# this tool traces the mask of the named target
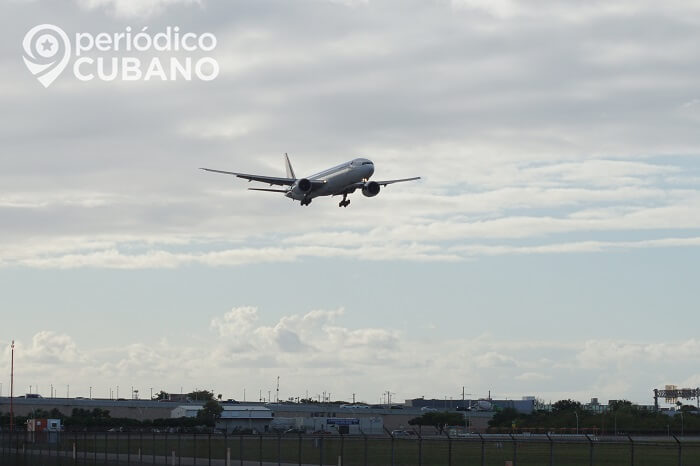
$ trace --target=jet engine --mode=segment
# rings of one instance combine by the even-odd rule
[[[311,181],[305,178],[301,178],[303,179],[298,180],[297,185],[296,184],[297,189],[303,193],[307,193],[311,191],[312,187],[312,185]]]
[[[373,181],[372,181],[365,183],[365,184],[362,189],[362,192],[364,196],[369,197],[373,197],[377,195],[380,191],[380,186],[377,182]]]

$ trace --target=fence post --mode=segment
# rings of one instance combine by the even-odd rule
[[[131,463],[131,458],[130,439],[130,431],[127,431],[127,464],[130,465]]]
[[[682,466],[682,445],[680,441],[676,436],[677,435],[673,435],[673,437],[677,443],[678,447],[678,466]]]
[[[139,465],[143,465],[143,432],[140,428],[139,431],[139,447],[138,451]]]
[[[477,433],[481,441],[481,465],[484,466],[485,466],[485,440],[481,434],[479,433]]]
[[[390,437],[391,439],[391,466],[395,466],[395,451],[394,436],[385,426],[384,429]]]
[[[452,466],[452,439],[449,435],[449,432],[446,431],[445,433],[447,437],[448,441],[448,466]]]
[[[263,437],[261,432],[259,435],[259,462],[260,466],[263,466]]]
[[[344,455],[344,437],[342,433],[341,436],[341,447],[340,449],[341,465],[343,464],[345,460]]]
[[[634,442],[631,436],[632,435],[628,435],[628,438],[630,442],[630,462],[631,466],[634,466]]]
[[[593,441],[588,434],[585,434],[585,437],[588,439],[589,443],[589,466],[593,466],[594,462],[594,448]]]
[[[368,438],[366,434],[360,430],[361,434],[363,435],[364,451],[364,466],[368,466]]]
[[[302,466],[302,443],[303,441],[302,434],[303,433],[299,432],[298,445],[298,466]]]
[[[226,462],[225,466],[231,466],[231,451],[230,447],[227,446],[226,451]]]
[[[421,435],[419,434],[421,433],[416,432],[416,435],[417,433],[419,439],[418,450],[418,466],[422,466],[422,444],[423,440]]]
[[[550,466],[554,466],[554,444],[553,440],[547,431],[546,435],[549,441],[550,445],[550,463],[549,461]]]
[[[156,435],[154,431],[152,433],[152,464],[155,466],[156,462]]]
[[[211,466],[212,457],[211,452],[212,443],[211,442],[211,432],[209,432],[208,435],[208,465]]]
[[[323,466],[323,441],[324,439],[322,435],[319,438],[319,446],[320,458],[319,465],[322,466]]]
[[[177,449],[178,451],[178,466],[182,465],[181,464],[182,458],[182,450],[181,446],[182,438],[182,433],[179,428],[177,433],[178,435]]]
[[[239,443],[239,458],[240,466],[243,466],[243,434],[240,434]]]
[[[513,466],[517,466],[517,441],[515,438],[512,434],[508,434],[512,440],[513,442]]]
[[[197,436],[196,432],[194,432],[192,437],[193,441],[193,465],[196,466],[197,462]]]
[[[278,466],[281,466],[281,442],[282,434],[278,432],[277,454],[278,458]]]

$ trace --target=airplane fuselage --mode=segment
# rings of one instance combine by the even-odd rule
[[[355,188],[348,189],[348,186],[352,186],[360,182],[368,180],[374,174],[374,164],[369,159],[361,158],[357,158],[305,178],[311,181],[320,181],[324,184],[310,192],[305,192],[300,189],[299,182],[295,183],[292,188],[285,196],[295,200],[308,200],[319,196],[348,194],[355,191]]]

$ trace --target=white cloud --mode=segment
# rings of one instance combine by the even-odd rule
[[[129,18],[140,17],[146,17],[161,13],[170,6],[181,5],[201,5],[202,0],[149,0],[145,1],[141,0],[77,0],[78,4],[87,9],[103,8],[118,17],[125,17]]]
[[[101,391],[121,385],[123,391],[132,384],[144,394],[148,387],[170,390],[210,387],[231,397],[239,398],[243,387],[271,387],[278,374],[283,380],[282,396],[298,396],[308,389],[315,393],[325,390],[336,393],[338,398],[346,397],[348,390],[362,391],[361,396],[371,402],[374,395],[394,386],[398,399],[449,392],[462,385],[465,375],[469,378],[470,391],[481,397],[490,389],[496,397],[513,397],[527,393],[554,400],[574,396],[581,400],[594,396],[626,397],[641,402],[649,402],[649,383],[693,384],[698,376],[687,371],[696,356],[700,343],[694,339],[671,342],[598,340],[577,341],[501,340],[490,335],[434,341],[420,341],[405,333],[370,327],[349,327],[339,323],[348,314],[342,310],[316,310],[301,314],[289,314],[270,324],[264,323],[265,315],[255,307],[237,307],[223,315],[211,318],[211,334],[192,334],[190,338],[173,343],[154,333],[154,343],[135,343],[122,347],[79,348],[70,336],[46,332],[37,332],[29,345],[17,341],[16,365],[25,369],[29,363],[33,369],[18,371],[18,387],[30,382],[48,391],[49,384],[69,383],[75,396],[99,377]],[[665,378],[650,380],[647,375],[661,369]],[[625,380],[625,383],[611,384],[611,380]]]

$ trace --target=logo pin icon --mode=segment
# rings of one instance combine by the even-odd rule
[[[28,31],[23,40],[24,55],[23,59],[30,72],[35,75],[41,84],[46,88],[57,78],[66,67],[70,58],[71,46],[67,34],[59,27],[49,24],[41,24]]]

